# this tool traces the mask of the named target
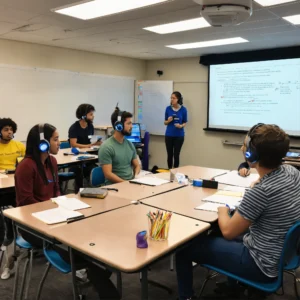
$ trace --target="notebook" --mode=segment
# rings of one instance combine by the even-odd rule
[[[203,199],[203,201],[220,204],[228,205],[231,207],[237,207],[240,203],[242,199],[242,197],[240,197],[221,195],[216,193],[216,194],[210,196]]]
[[[68,210],[72,210],[72,211],[84,209],[89,208],[91,206],[83,202],[78,199],[74,198],[69,198],[65,196],[61,196],[56,198],[51,198],[52,202],[56,203],[59,206],[64,208]]]
[[[99,188],[84,188],[84,189],[80,191],[80,196],[82,197],[95,198],[104,199],[107,195],[108,194],[107,190],[106,190]]]
[[[243,187],[250,187],[251,183],[255,181],[259,178],[259,175],[257,174],[250,174],[249,176],[245,177],[240,176],[238,173],[238,171],[232,171],[228,173],[223,175],[217,176],[215,176],[215,180],[219,182],[220,183],[236,186]]]
[[[225,205],[223,204],[208,202],[206,203],[205,203],[195,208],[197,210],[201,210],[214,212],[218,212],[218,207],[224,207]]]
[[[128,181],[131,183],[143,185],[153,186],[157,186],[165,184],[170,182],[169,180],[161,179],[153,176],[146,176],[144,177],[135,179]]]
[[[60,223],[68,221],[68,219],[79,217],[84,215],[79,212],[73,211],[72,210],[68,210],[62,207],[58,207],[58,208],[51,209],[39,212],[33,213],[31,215],[35,217],[41,221],[49,225]]]

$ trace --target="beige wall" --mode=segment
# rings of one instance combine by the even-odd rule
[[[240,147],[234,146],[223,145],[222,140],[242,142],[244,135],[227,133],[209,132],[202,131],[206,127],[207,117],[208,79],[208,68],[199,64],[199,57],[191,58],[166,60],[148,61],[147,65],[146,80],[174,80],[174,90],[178,90],[183,94],[184,100],[184,105],[188,108],[189,121],[186,128],[186,136],[181,155],[181,165],[195,165],[228,169],[235,169],[243,159],[242,155],[240,151]],[[163,136],[151,136],[150,149],[150,166],[157,165],[160,167],[167,167],[166,160],[166,152]],[[156,70],[163,70],[164,75],[159,78],[156,74]],[[300,144],[300,143],[292,140],[292,144]]]
[[[82,51],[61,48],[35,44],[13,41],[0,39],[0,63],[45,68],[60,69],[81,72],[97,73],[109,75],[133,77],[137,79],[143,79],[145,76],[146,66],[146,62],[142,60],[121,57]]]

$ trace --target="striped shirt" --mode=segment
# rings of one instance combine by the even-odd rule
[[[242,217],[252,222],[249,233],[244,236],[244,245],[248,248],[251,255],[262,272],[269,277],[278,277],[278,267],[286,233],[293,225],[296,221],[300,220],[300,171],[289,165],[283,165],[276,170],[266,175],[251,189],[245,194],[238,211]]]

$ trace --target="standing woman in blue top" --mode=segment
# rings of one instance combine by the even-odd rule
[[[188,120],[187,113],[187,109],[183,105],[183,98],[180,92],[176,91],[171,94],[171,105],[166,108],[165,115],[165,119],[164,124],[167,126],[165,135],[165,139],[167,154],[167,158],[168,168],[170,169],[179,167],[179,158],[181,149],[184,142],[184,138],[185,134],[184,129]]]

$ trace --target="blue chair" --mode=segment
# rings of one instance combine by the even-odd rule
[[[92,169],[90,176],[90,182],[93,187],[98,187],[105,184],[105,177],[101,166],[100,166]]]
[[[286,235],[283,248],[280,259],[279,264],[279,269],[278,278],[271,283],[264,283],[252,281],[243,278],[231,273],[208,264],[203,264],[202,266],[210,270],[214,270],[213,274],[207,276],[202,286],[199,296],[200,297],[205,287],[208,280],[216,276],[216,273],[222,274],[246,285],[265,292],[271,294],[276,292],[282,286],[283,282],[283,272],[285,271],[294,276],[294,281],[296,297],[299,300],[298,290],[296,284],[297,283],[296,279],[295,270],[299,267],[300,263],[299,255],[300,253],[300,222],[297,222],[290,228]]]
[[[25,299],[28,299],[28,294],[31,277],[33,260],[33,251],[34,249],[30,243],[29,243],[20,236],[18,236],[15,242],[16,244],[19,248],[27,250],[27,255],[26,260],[24,265],[23,278],[22,280],[19,299],[22,300],[23,298],[23,293],[26,279],[27,279],[25,295]],[[13,294],[12,298],[13,300],[17,299],[17,291],[19,275],[19,268],[20,262],[23,258],[25,258],[20,255],[17,259],[15,277],[13,290]],[[28,263],[29,265],[29,271],[28,268]]]
[[[76,176],[74,172],[65,172],[65,169],[69,167],[66,165],[61,165],[59,169],[64,171],[58,173],[59,178],[59,182],[62,195],[63,194],[67,193],[66,192],[69,180],[75,179]],[[66,141],[67,142],[61,142],[60,147],[60,149],[64,149],[71,148],[70,143]],[[63,188],[63,184],[64,182],[65,186]]]

